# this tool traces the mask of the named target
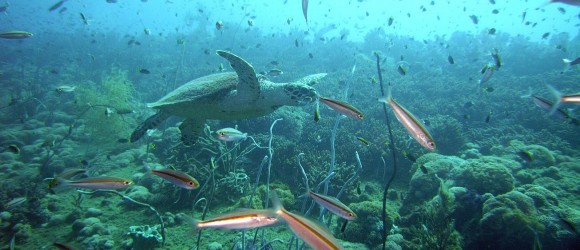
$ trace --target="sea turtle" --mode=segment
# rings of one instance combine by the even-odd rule
[[[321,73],[307,76],[299,80],[288,83],[273,83],[261,75],[257,75],[252,66],[243,59],[229,52],[218,50],[217,54],[228,60],[235,73],[231,72],[214,74],[198,78],[183,85],[166,95],[156,102],[148,104],[148,107],[159,109],[157,113],[147,119],[134,130],[130,138],[131,143],[137,141],[150,129],[157,127],[162,122],[172,115],[186,118],[179,127],[181,134],[181,141],[188,146],[193,145],[202,132],[204,124],[207,119],[214,120],[234,120],[260,117],[268,114],[283,106],[302,106],[314,102],[317,97],[317,91],[311,86],[327,74]]]

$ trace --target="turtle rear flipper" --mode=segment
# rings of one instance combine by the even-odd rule
[[[216,53],[229,61],[231,66],[236,72],[238,76],[238,83],[236,87],[238,100],[242,100],[248,102],[253,102],[257,100],[260,95],[260,83],[253,67],[247,62],[243,59],[236,55],[226,51],[218,50]]]
[[[204,119],[196,119],[190,118],[185,120],[180,124],[179,128],[181,132],[181,140],[185,146],[190,146],[194,145],[197,141],[198,137],[201,135],[205,121]]]
[[[147,131],[147,130],[155,128],[162,122],[167,119],[170,115],[166,113],[159,111],[159,112],[152,116],[151,116],[142,123],[135,129],[131,135],[130,140],[131,143],[135,142],[141,138]]]

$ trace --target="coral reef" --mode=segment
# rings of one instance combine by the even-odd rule
[[[147,250],[156,249],[154,248],[164,241],[159,231],[161,226],[159,225],[150,226],[148,225],[141,226],[133,226],[129,227],[129,231],[127,234],[131,237],[132,241],[131,242],[123,243],[131,247],[131,249],[140,249]]]

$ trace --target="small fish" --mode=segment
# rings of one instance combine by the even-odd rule
[[[125,138],[121,138],[116,141],[119,143],[120,143],[124,144],[129,142],[129,140]]]
[[[388,26],[391,26],[393,24],[394,20],[393,16],[392,18],[391,16],[388,20]]]
[[[317,122],[320,120],[320,114],[319,105],[319,101],[316,102],[316,103],[314,115],[314,121]]]
[[[502,64],[501,56],[500,56],[498,51],[497,48],[494,48],[494,51],[492,52],[491,53],[492,58],[494,59],[495,67],[499,70],[501,68]]]
[[[186,173],[177,170],[167,169],[161,169],[159,170],[151,170],[152,174],[154,174],[180,187],[187,189],[195,189],[199,188],[199,182],[194,178]]]
[[[493,9],[492,12],[492,14],[498,14],[499,12],[499,10],[495,9]]]
[[[374,76],[371,77],[371,82],[372,84],[376,84],[377,82],[376,77]]]
[[[221,30],[223,27],[223,22],[221,21],[217,21],[215,25],[215,26],[217,30]]]
[[[267,74],[269,76],[271,76],[275,77],[279,76],[283,74],[283,71],[279,69],[275,68],[270,70],[269,70]]]
[[[562,59],[562,61],[566,64],[571,66],[575,65],[580,64],[580,57],[577,58],[573,60],[567,59]]]
[[[454,64],[455,63],[453,57],[450,55],[449,54],[448,59],[449,64]]]
[[[25,197],[18,197],[13,199],[4,205],[5,210],[6,209],[9,209],[23,204],[23,203],[27,201],[27,198]]]
[[[295,39],[295,47],[299,47],[299,44],[298,39]]]
[[[138,71],[142,74],[150,74],[150,71],[144,68],[143,68]]]
[[[146,35],[150,35],[151,34],[151,30],[149,28],[145,28],[144,31],[144,32]]]
[[[415,155],[412,154],[405,150],[403,150],[402,154],[404,158],[405,158],[414,163],[417,159]]]
[[[278,199],[276,192],[272,192],[272,198],[276,213],[285,220],[292,231],[307,244],[313,249],[342,249],[336,238],[319,224],[308,219],[285,210]]]
[[[521,150],[516,153],[517,157],[518,156],[527,163],[529,163],[533,161],[534,159],[533,154],[530,152],[525,150]]]
[[[98,177],[93,177],[85,178],[77,180],[68,180],[57,178],[58,184],[52,189],[71,188],[75,188],[98,189],[123,189],[133,185],[133,181],[121,178],[115,177],[102,176]]]
[[[370,142],[364,138],[362,137],[357,137],[357,141],[358,140],[366,146],[369,146],[370,144]]]
[[[478,17],[474,15],[471,15],[469,16],[473,23],[477,25],[478,23]]]
[[[400,75],[405,76],[407,73],[406,69],[404,68],[402,64],[399,64],[397,70]]]
[[[76,87],[76,86],[61,85],[55,89],[56,92],[60,94],[65,93],[70,93],[75,91]]]
[[[495,70],[495,65],[494,65],[490,63],[490,64],[485,65],[483,69],[482,68],[483,75],[481,79],[479,80],[479,84],[481,85],[489,80],[493,74]]]
[[[49,8],[49,12],[53,11],[59,8],[63,5],[66,0],[61,0],[59,1],[54,4]]]
[[[0,38],[9,39],[24,39],[32,37],[34,35],[30,32],[22,31],[10,31],[6,32],[1,32],[0,34]]]
[[[308,14],[307,16],[308,8],[308,0],[302,0],[302,9],[305,20],[308,25]],[[288,23],[289,25],[289,22]]]
[[[115,111],[113,108],[107,107],[105,110],[105,116],[107,117],[111,117],[112,115],[113,113],[114,115]]]
[[[421,164],[419,167],[419,168],[423,174],[428,174],[429,172],[427,168],[426,169],[425,165]]]
[[[495,89],[492,87],[485,87],[481,89],[484,90],[482,91],[489,93],[494,91]]]
[[[11,144],[7,146],[6,146],[4,150],[6,152],[10,152],[17,155],[20,154],[21,151],[19,147],[15,144]]]
[[[287,24],[290,25],[290,24],[293,20],[293,18],[288,18],[287,20]]]
[[[224,128],[217,131],[216,130],[217,137],[219,140],[229,142],[235,142],[239,141],[244,140],[248,137],[247,134],[233,128]]]
[[[336,111],[344,115],[357,119],[362,120],[364,117],[363,113],[356,108],[347,103],[332,99],[322,97],[318,97],[320,101]]]
[[[312,59],[313,58],[313,54],[312,53],[308,53],[309,58]]]
[[[90,165],[89,161],[85,159],[82,159],[78,162],[80,163],[84,166],[86,166]]]
[[[254,25],[254,21],[251,19],[250,19],[247,21],[248,25],[248,26],[252,27]]]
[[[340,217],[341,217],[347,220],[355,220],[357,217],[355,213],[351,209],[336,198],[320,194],[315,193],[311,191],[307,192],[311,198],[317,203],[321,206]]]
[[[489,123],[492,117],[493,113],[494,112],[490,111],[489,112],[486,117],[485,120],[486,123]]]
[[[81,19],[85,25],[89,25],[88,19],[87,19],[85,15],[81,12],[80,15]]]
[[[547,32],[542,35],[542,39],[546,39],[550,36],[550,32]]]
[[[386,103],[390,105],[398,120],[407,130],[410,135],[422,146],[430,151],[434,151],[436,147],[435,143],[431,135],[419,121],[407,110],[395,101],[390,96],[383,99],[379,99],[379,103],[380,102]]]
[[[278,217],[273,210],[266,210],[248,209],[223,215],[216,218],[203,221],[197,221],[193,219],[190,219],[190,223],[194,231],[206,228],[213,228],[237,230],[244,229],[252,229],[272,225],[278,223],[279,221]]]
[[[488,34],[491,35],[495,35],[495,34],[497,30],[494,28],[492,28],[488,30]]]

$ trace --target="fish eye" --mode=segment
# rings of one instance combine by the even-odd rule
[[[354,214],[351,212],[349,212],[348,215],[350,217],[354,217]]]
[[[194,181],[191,181],[187,183],[191,186],[195,186],[193,182]]]
[[[127,181],[124,181],[123,184],[126,185],[130,185],[131,182]]]

